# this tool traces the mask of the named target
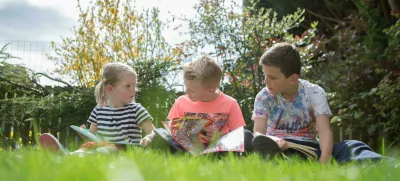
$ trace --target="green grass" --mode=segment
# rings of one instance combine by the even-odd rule
[[[80,180],[84,181],[89,180],[97,180],[95,181],[108,180],[124,181],[133,180],[137,181],[146,180],[172,180],[181,181],[186,180],[191,181],[202,180],[227,180],[231,181],[236,180],[250,181],[257,180],[274,180],[281,181],[304,180],[333,180],[337,181],[354,180],[397,180],[400,176],[400,168],[395,168],[391,165],[385,164],[380,164],[376,165],[370,164],[359,165],[355,164],[337,165],[338,164],[324,165],[310,162],[290,160],[272,160],[268,161],[260,158],[256,155],[251,155],[245,158],[241,157],[229,156],[219,158],[204,156],[195,157],[188,155],[172,155],[151,150],[136,149],[114,155],[62,155],[30,150],[23,150],[12,152],[4,151],[0,151],[0,180]]]

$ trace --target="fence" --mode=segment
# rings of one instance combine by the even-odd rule
[[[12,116],[6,116],[6,114],[1,114],[0,119],[1,132],[4,138],[0,137],[0,141],[6,138],[10,139],[14,142],[20,143],[24,145],[29,145],[36,146],[34,135],[36,134],[38,136],[44,133],[50,133],[56,137],[64,146],[71,148],[77,148],[83,141],[75,131],[71,131],[70,124],[61,124],[61,120],[66,119],[59,117],[57,125],[47,126],[42,125],[50,125],[51,121],[41,119],[34,121],[28,118],[27,120],[23,116],[19,117],[15,115],[16,105],[12,104],[13,105],[8,107],[5,105],[0,111],[2,113],[8,112],[12,114]],[[12,146],[14,145],[7,145],[7,149],[13,149]],[[34,124],[37,124],[37,131],[35,134]],[[5,97],[5,101],[10,97],[6,93]],[[24,122],[26,124],[19,124]],[[17,96],[14,94],[14,98]]]
[[[59,62],[52,61],[48,59],[48,56],[52,56],[56,57],[55,52],[51,45],[51,42],[45,41],[0,41],[0,49],[5,45],[7,45],[5,53],[8,53],[17,58],[7,59],[6,62],[13,64],[23,65],[25,67],[36,72],[45,72],[49,73],[55,70],[56,66]],[[40,84],[45,85],[51,85],[60,86],[60,83],[51,80],[45,77],[39,77]],[[63,79],[68,79],[68,77],[63,77]]]

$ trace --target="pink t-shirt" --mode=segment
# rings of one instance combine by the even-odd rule
[[[168,117],[169,120],[176,118],[187,116],[195,116],[199,117],[213,121],[213,125],[224,134],[239,127],[245,126],[245,122],[240,108],[236,100],[233,98],[220,92],[216,100],[209,102],[201,102],[203,101],[192,102],[187,95],[180,96],[175,102],[170,111]]]

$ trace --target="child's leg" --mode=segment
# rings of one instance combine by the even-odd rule
[[[71,154],[88,153],[105,153],[107,154],[116,153],[120,150],[118,146],[115,144],[103,142],[87,142],[83,144],[82,144],[79,149],[71,153]]]
[[[245,153],[249,153],[253,152],[253,150],[252,141],[254,137],[251,131],[245,129],[244,132],[244,143]]]
[[[60,152],[67,153],[67,152],[59,142],[54,136],[48,133],[43,133],[39,138],[39,142],[41,146],[44,150],[55,152]]]
[[[375,152],[366,144],[360,141],[354,140],[346,140],[333,145],[334,146],[332,156],[336,159],[338,163],[343,163],[351,161],[363,161],[368,160],[375,161],[379,160],[383,158],[382,155],[379,154]]]
[[[105,146],[97,148],[96,151],[97,152],[109,154],[118,153],[119,151],[119,150],[116,146],[112,146],[112,145],[110,146]]]
[[[252,142],[254,137],[252,132],[251,134],[251,131],[250,131],[246,129],[244,131],[244,151],[243,155],[245,156],[253,152],[254,148],[253,150],[253,144]]]
[[[354,140],[347,140],[334,144],[332,155],[335,160],[339,163],[345,163],[351,161],[368,161],[366,160],[374,161],[382,160],[383,156],[375,152],[366,144],[360,141]],[[318,157],[320,157],[321,153],[319,144],[308,142],[293,140],[286,140],[295,143],[312,147],[316,149],[316,154],[317,152]],[[284,151],[285,156],[286,155],[292,155],[297,153],[298,151],[291,149],[286,150],[288,151]],[[304,154],[300,154],[301,157]],[[389,160],[392,158],[388,158]]]

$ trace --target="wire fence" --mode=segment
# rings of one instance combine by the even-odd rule
[[[53,61],[49,60],[48,56],[57,56],[54,50],[51,45],[51,42],[45,41],[8,41],[2,40],[4,41],[0,41],[0,47],[7,45],[5,52],[10,54],[16,58],[7,59],[6,62],[12,64],[22,65],[27,68],[35,72],[40,72],[50,74],[54,74],[54,71],[58,62]],[[63,84],[51,80],[45,77],[41,77],[39,81],[40,84],[45,85],[63,86]]]

